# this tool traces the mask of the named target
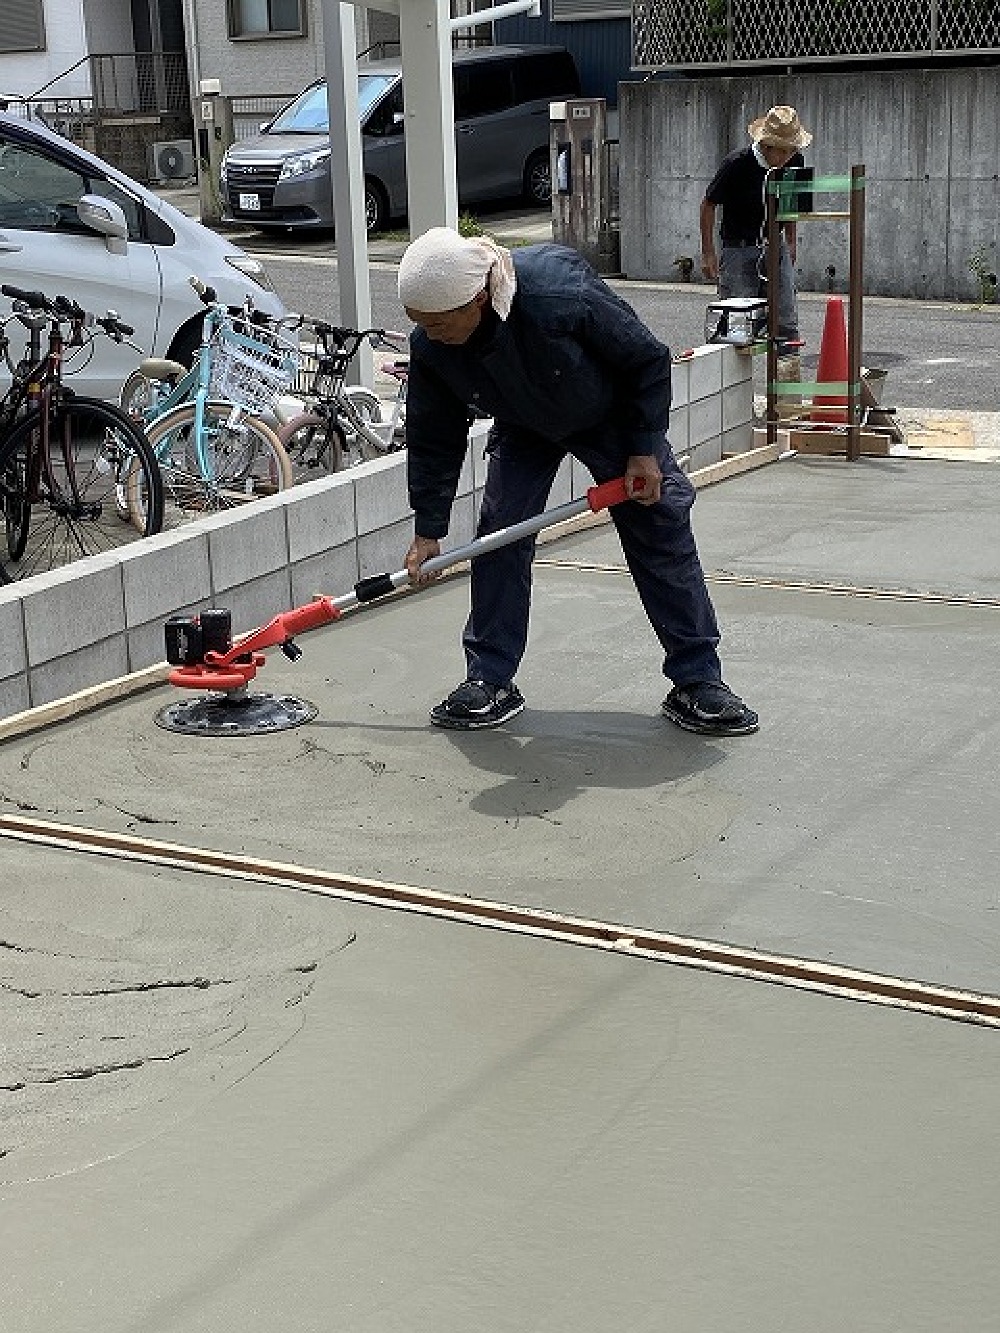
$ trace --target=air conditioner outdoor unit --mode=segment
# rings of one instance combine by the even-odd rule
[[[196,166],[193,142],[186,140],[154,142],[150,148],[150,174],[152,179],[162,182],[177,181],[189,179],[196,175]]]

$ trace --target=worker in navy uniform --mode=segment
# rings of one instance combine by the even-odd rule
[[[433,228],[409,245],[400,263],[399,296],[413,324],[407,397],[408,484],[416,534],[405,558],[412,582],[426,582],[423,563],[440,552],[440,540],[446,535],[474,413],[491,417],[487,474],[478,525],[480,537],[542,513],[559,467],[568,453],[587,467],[598,484],[624,475],[629,499],[610,510],[643,608],[664,650],[663,672],[674,684],[662,706],[664,714],[683,728],[715,735],[736,735],[757,730],[757,715],[723,683],[718,649],[719,632],[689,521],[695,490],[673,458],[667,438],[672,362],[667,349],[576,251],[550,243],[510,252],[485,237],[463,237],[450,228]],[[515,677],[527,645],[534,537],[482,554],[471,563],[471,610],[463,635],[467,676],[430,714],[434,725],[465,730],[500,726],[525,708]]]
[[[802,125],[794,107],[778,105],[748,125],[750,144],[725,156],[707,188],[700,207],[701,268],[705,278],[718,283],[718,293],[721,299],[762,296],[766,291],[765,181],[769,171],[806,168],[801,150],[812,142],[812,136]],[[794,219],[780,223],[778,311],[779,354],[794,354],[800,342],[794,270],[798,237]],[[806,211],[812,202],[803,195],[794,211]],[[721,250],[716,249],[716,213],[720,212],[719,227]]]

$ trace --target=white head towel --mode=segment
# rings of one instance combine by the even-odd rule
[[[492,305],[501,319],[507,319],[516,287],[516,277],[510,252],[486,236],[462,237],[455,229],[436,227],[429,230],[409,245],[401,259],[398,276],[398,292],[402,304],[409,309],[427,313],[439,313],[459,308],[470,302],[486,287]]]

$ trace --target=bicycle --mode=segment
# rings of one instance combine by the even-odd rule
[[[67,352],[87,345],[98,331],[120,342],[134,331],[111,312],[93,321],[75,301],[3,284],[0,290],[13,301],[13,310],[0,324],[0,353],[13,378],[0,401],[0,510],[8,560],[0,561],[0,583],[61,567],[75,559],[103,552],[159,531],[163,520],[163,490],[159,470],[146,437],[117,406],[77,394],[62,381]],[[8,327],[15,320],[27,330],[27,344],[20,358],[14,359]]]
[[[381,400],[370,389],[345,384],[348,367],[366,341],[399,353],[395,340],[405,339],[405,335],[381,329],[357,330],[334,326],[324,321],[295,316],[291,322],[296,329],[307,328],[313,340],[300,345],[301,363],[296,397],[278,398],[273,407],[278,422],[277,433],[298,472],[320,469],[332,473],[355,464],[395,452],[405,447],[405,397],[408,362],[404,361],[385,362],[382,369],[397,380],[398,388],[389,418],[383,420]]]
[[[191,369],[162,358],[146,358],[126,380],[119,394],[119,406],[142,424],[162,473],[166,497],[184,519],[240,505],[293,485],[292,467],[286,448],[258,413],[267,410],[278,393],[292,385],[298,364],[298,348],[247,300],[241,309],[218,304],[214,290],[193,277],[189,281],[206,305],[201,344]]]

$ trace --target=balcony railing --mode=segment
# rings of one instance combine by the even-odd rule
[[[841,0],[814,0],[805,6],[798,0],[633,0],[633,67],[652,71],[666,68],[705,69],[870,60],[1000,54],[1000,5],[994,0],[929,0],[925,5],[909,0],[867,0],[864,5]]]

